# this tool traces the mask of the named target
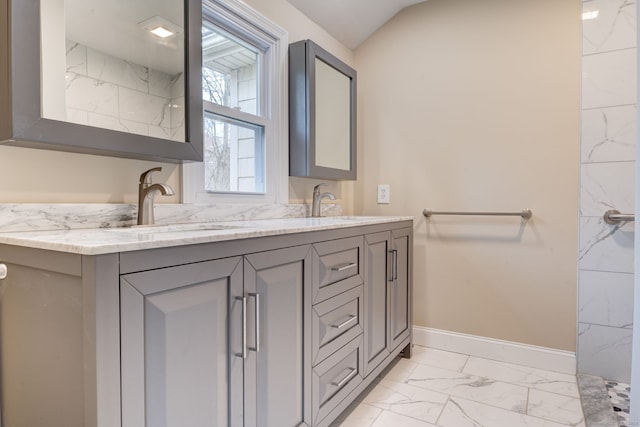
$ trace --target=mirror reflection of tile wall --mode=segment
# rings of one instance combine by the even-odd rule
[[[66,88],[65,92],[67,121],[75,123],[184,142],[185,135],[184,84],[184,74],[171,75],[109,55],[67,39],[66,46]]]

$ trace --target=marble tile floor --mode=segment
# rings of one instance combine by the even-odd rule
[[[415,346],[412,359],[399,359],[383,372],[334,423],[332,427],[505,427],[559,427],[568,426],[585,427],[577,381],[575,376],[423,347]]]

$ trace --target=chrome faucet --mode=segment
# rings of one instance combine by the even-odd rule
[[[320,193],[320,186],[327,184],[322,183],[315,186],[313,192],[312,216],[313,217],[321,217],[321,203],[322,199],[326,198],[332,200],[336,200],[335,195],[329,192]]]
[[[143,225],[154,224],[154,205],[153,203],[156,192],[158,191],[165,196],[171,196],[175,194],[172,188],[165,184],[152,184],[151,175],[152,172],[161,171],[162,167],[155,167],[144,172],[140,175],[138,201],[138,206],[137,225]]]

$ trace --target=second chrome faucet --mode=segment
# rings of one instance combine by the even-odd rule
[[[312,216],[313,217],[321,217],[321,203],[322,199],[326,198],[330,200],[336,200],[335,195],[329,192],[320,193],[320,186],[327,184],[322,183],[315,186],[313,192]]]
[[[153,203],[156,191],[165,196],[170,196],[174,195],[173,189],[167,185],[158,183],[154,184],[152,183],[151,174],[152,172],[161,171],[162,167],[155,167],[144,172],[140,175],[138,199],[138,206],[137,225],[145,225],[154,224],[154,218]]]

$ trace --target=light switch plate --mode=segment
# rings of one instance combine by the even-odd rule
[[[389,204],[390,202],[390,186],[388,185],[378,185],[377,194],[377,203],[380,204]]]

